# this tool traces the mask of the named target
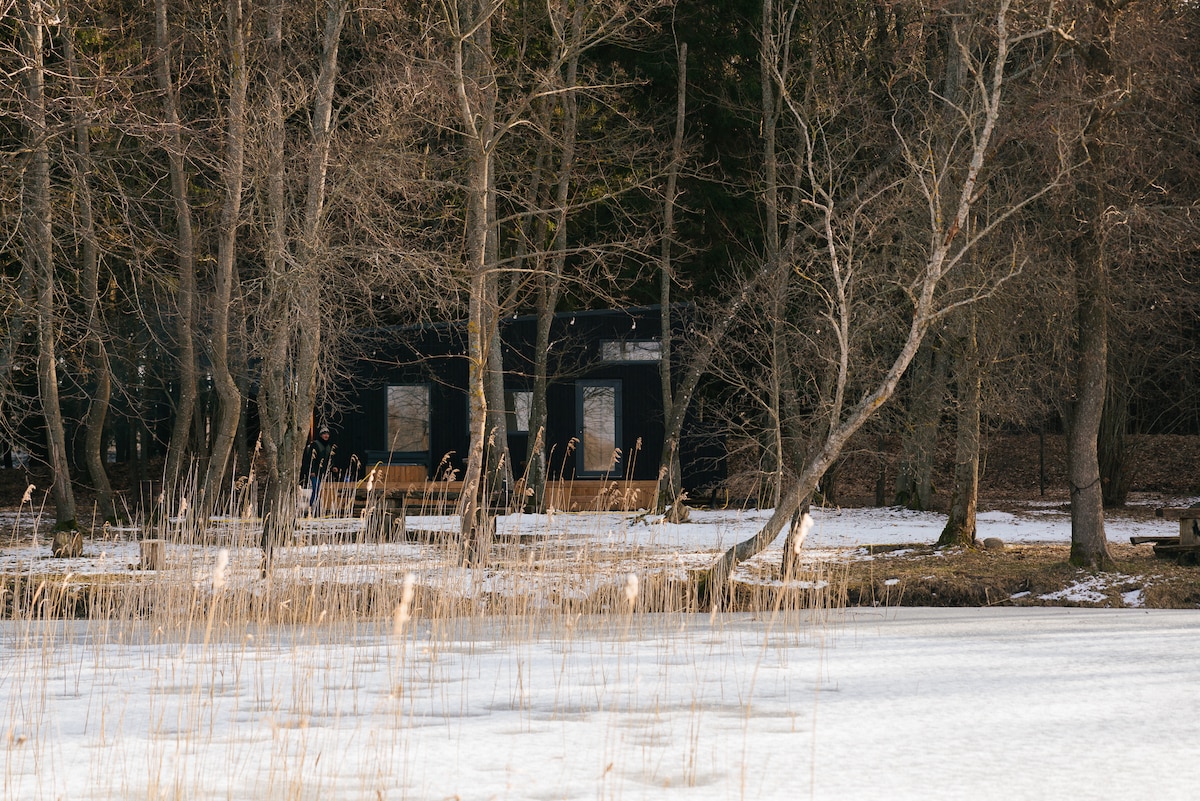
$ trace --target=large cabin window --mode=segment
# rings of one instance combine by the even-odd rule
[[[620,455],[618,451],[621,447],[621,382],[616,380],[601,381],[582,381],[577,383],[577,417],[580,427],[580,434],[577,446],[577,469],[580,474],[595,476],[611,474],[617,471]]]
[[[430,388],[428,384],[389,385],[386,389],[387,417],[387,449],[394,453],[421,453],[428,452],[430,448]]]

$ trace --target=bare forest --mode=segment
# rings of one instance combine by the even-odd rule
[[[758,534],[729,549],[703,580],[717,594],[732,569],[783,534],[800,537],[806,505],[835,495],[846,455],[889,442],[899,455],[876,486],[876,503],[930,508],[935,461],[953,449],[942,544],[974,545],[981,441],[988,432],[1063,435],[1072,522],[1071,561],[1089,567],[1109,564],[1104,510],[1125,502],[1133,436],[1200,433],[1200,4],[1186,0],[1017,0],[900,2],[791,0],[421,0],[405,3],[267,0],[0,0],[0,444],[5,470],[49,476],[55,523],[64,532],[92,524],[76,493],[104,520],[131,514],[125,499],[153,486],[144,514],[192,514],[198,525],[254,496],[268,522],[262,541],[266,552],[294,526],[303,453],[318,421],[336,417],[349,371],[385,326],[466,320],[471,440],[459,509],[465,561],[488,558],[488,488],[509,480],[499,321],[517,315],[537,316],[540,354],[556,312],[657,304],[663,311],[661,376],[666,434],[659,460],[657,511],[685,509],[678,462],[680,425],[689,411],[722,421],[728,492],[775,509]],[[531,363],[530,432],[546,421],[547,364]],[[542,503],[546,455],[535,448],[525,468],[531,509]],[[686,326],[670,324],[676,308],[688,309]]]

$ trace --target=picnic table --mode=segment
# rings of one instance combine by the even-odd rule
[[[1156,510],[1156,516],[1164,519],[1179,521],[1179,535],[1147,536],[1134,536],[1129,539],[1135,545],[1151,543],[1153,547],[1155,555],[1161,558],[1172,558],[1183,564],[1200,564],[1200,505],[1191,507],[1161,507]]]

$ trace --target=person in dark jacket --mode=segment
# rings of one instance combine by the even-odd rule
[[[336,447],[331,439],[331,432],[327,426],[322,426],[317,437],[310,444],[307,452],[308,472],[311,490],[309,507],[310,515],[316,516],[320,511],[320,490],[322,481],[328,473],[332,465],[332,458]]]

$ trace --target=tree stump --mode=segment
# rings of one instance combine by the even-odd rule
[[[140,559],[139,568],[143,570],[161,570],[165,565],[165,540],[159,539],[148,539],[140,541]]]
[[[76,558],[82,556],[83,550],[83,542],[82,533],[77,530],[55,532],[51,546],[52,557],[61,558]]]

